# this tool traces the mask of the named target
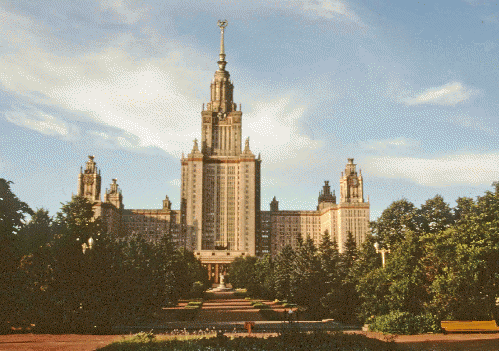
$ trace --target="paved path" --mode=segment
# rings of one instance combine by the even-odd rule
[[[354,331],[346,333],[356,333],[363,334],[371,338],[376,338],[380,340],[393,340],[405,350],[412,351],[495,351],[499,350],[499,333],[488,333],[484,334],[478,333],[456,334],[434,334],[412,335],[407,335],[389,336],[374,332],[357,332]]]
[[[89,351],[106,346],[112,342],[123,339],[118,335],[86,335],[64,334],[60,335],[38,334],[14,334],[12,335],[0,335],[0,351],[60,351],[64,350],[79,351]]]
[[[202,322],[206,323],[217,322],[234,322],[257,321],[262,321],[263,319],[257,309],[253,308],[249,301],[244,299],[236,298],[233,292],[227,291],[215,292],[212,293],[213,298],[204,302],[202,307],[195,319],[195,322]]]

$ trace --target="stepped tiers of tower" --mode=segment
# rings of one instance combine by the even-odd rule
[[[115,235],[138,234],[154,240],[166,233],[171,234],[176,244],[193,251],[208,268],[211,277],[217,282],[218,276],[226,271],[227,267],[236,257],[269,253],[276,254],[286,244],[296,245],[298,237],[310,236],[318,243],[325,232],[337,240],[341,251],[349,231],[353,234],[359,244],[363,241],[368,230],[369,216],[369,203],[364,201],[362,174],[358,173],[352,159],[348,159],[345,171],[340,180],[340,201],[338,202],[327,181],[320,193],[316,211],[279,211],[277,199],[272,200],[270,211],[261,211],[260,197],[261,175],[261,156],[256,157],[251,151],[249,138],[242,144],[242,126],[243,114],[234,101],[234,86],[226,69],[224,35],[227,21],[219,21],[221,40],[218,68],[209,88],[210,101],[201,110],[201,142],[195,139],[190,154],[181,157],[181,193],[180,210],[172,210],[167,196],[162,209],[154,210],[139,209],[125,210],[121,193],[115,178],[104,196],[104,202],[100,200],[101,177],[92,155],[78,178],[78,195],[84,196],[94,203],[95,215],[103,218],[108,225],[108,230]]]

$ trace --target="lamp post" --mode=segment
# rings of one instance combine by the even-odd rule
[[[93,238],[89,238],[87,242],[88,242],[88,246],[87,243],[83,243],[82,245],[82,249],[84,255],[86,251],[88,249],[92,250],[91,249],[93,248],[94,240]]]
[[[390,249],[381,248],[380,250],[379,246],[380,246],[378,242],[376,242],[375,241],[374,246],[376,250],[376,253],[381,253],[382,259],[382,267],[385,268],[386,259],[385,258],[386,253],[390,253]]]

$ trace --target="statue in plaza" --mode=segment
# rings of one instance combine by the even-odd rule
[[[227,287],[225,285],[225,277],[223,273],[221,273],[220,276],[220,281],[219,288],[223,288]]]

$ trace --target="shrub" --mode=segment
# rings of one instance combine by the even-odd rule
[[[369,326],[370,331],[377,331],[392,334],[408,334],[406,335],[433,332],[441,332],[440,323],[435,316],[429,313],[418,315],[414,315],[408,312],[393,311],[390,313],[385,315],[381,315],[374,318],[373,322]]]
[[[225,337],[205,338],[182,340],[177,339],[167,340],[157,340],[151,343],[138,344],[127,340],[113,343],[104,347],[100,350],[104,351],[175,350],[181,351],[204,350],[238,351],[245,350],[270,350],[293,351],[313,350],[322,351],[385,351],[397,349],[393,343],[369,338],[363,335],[359,335],[338,333],[304,333],[293,331],[292,333],[288,333],[277,336],[272,336],[265,339],[258,337],[243,337],[229,338]]]
[[[253,307],[258,309],[263,308],[265,308],[266,305],[262,303],[258,302],[260,303],[257,303],[253,304]]]
[[[199,281],[195,281],[197,282],[194,282],[190,292],[190,296],[195,297],[202,297],[205,290],[205,288],[203,282]]]
[[[131,339],[128,340],[131,342],[142,343],[146,343],[154,341],[156,337],[155,336],[152,332],[152,330],[148,332],[140,332],[134,335],[133,336]]]

